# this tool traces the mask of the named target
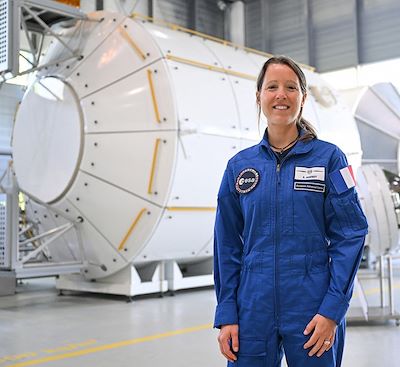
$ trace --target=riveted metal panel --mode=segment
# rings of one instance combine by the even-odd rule
[[[154,2],[154,17],[172,23],[177,24],[183,27],[188,27],[190,13],[189,12],[189,2],[184,0],[158,0]]]
[[[325,0],[312,0],[310,4],[312,15],[313,34],[314,38],[313,42],[315,52],[314,57],[316,69],[321,72],[341,68],[349,67],[358,63],[357,32],[357,23],[355,1],[340,0],[333,2]]]
[[[263,41],[265,36],[262,31],[263,24],[262,23],[262,19],[266,16],[262,12],[262,0],[251,0],[245,3],[245,25],[246,35],[245,40],[247,48],[248,47],[265,51],[264,48],[264,43]]]
[[[320,72],[344,68],[377,61],[400,57],[400,3],[396,0],[340,0],[336,1],[324,0],[301,0],[297,1],[283,0],[248,0],[246,4],[246,46],[258,49],[275,54],[285,54],[293,58],[297,61],[312,65]]]
[[[195,18],[196,16],[196,30],[203,33],[222,38],[224,38],[224,12],[219,9],[216,4],[216,0],[205,0],[203,1],[198,1],[197,4]]]
[[[270,47],[274,54],[284,54],[293,58],[299,62],[308,63],[307,33],[306,14],[305,1],[274,0],[270,2],[269,27]]]
[[[368,63],[400,57],[400,2],[397,0],[360,0],[360,48],[361,52],[360,59],[360,63]]]

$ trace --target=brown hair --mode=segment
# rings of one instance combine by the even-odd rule
[[[286,56],[273,56],[266,61],[263,66],[258,76],[257,81],[257,92],[260,93],[266,72],[270,64],[281,64],[285,65],[289,67],[294,71],[297,76],[299,80],[301,90],[304,96],[307,92],[307,85],[305,76],[303,72],[296,62],[290,58]],[[297,127],[306,131],[306,133],[298,140],[307,140],[312,139],[317,137],[316,131],[312,124],[305,119],[302,115],[303,107],[301,107],[296,123]],[[257,103],[258,113],[258,121],[260,120],[261,108],[259,103]]]

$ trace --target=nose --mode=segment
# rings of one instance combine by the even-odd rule
[[[274,98],[279,99],[286,99],[287,97],[286,93],[285,92],[284,88],[279,88],[276,93],[276,97]]]
[[[287,97],[285,93],[283,92],[278,92],[276,95],[276,99],[282,100],[280,99],[286,99]]]

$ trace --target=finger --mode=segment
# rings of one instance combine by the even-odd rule
[[[218,338],[218,343],[221,354],[225,355],[224,354],[224,352],[222,346],[222,340],[221,342],[220,338]]]
[[[323,339],[323,343],[320,349],[317,353],[317,357],[319,357],[326,351],[327,351],[331,348],[332,344],[330,338],[326,337],[324,338]]]
[[[308,335],[309,334],[314,330],[316,323],[315,319],[313,318],[308,324],[303,332],[304,335]]]
[[[317,353],[321,348],[323,345],[323,340],[321,339],[319,339],[312,349],[310,351],[308,354],[310,357]]]
[[[323,344],[321,348],[317,353],[317,357],[321,357],[323,354],[325,352],[329,350],[330,346],[329,346],[325,344]]]
[[[232,348],[234,352],[238,352],[239,350],[239,342],[238,333],[232,333],[231,338],[232,336]]]
[[[222,352],[225,357],[232,362],[236,360],[237,358],[233,352],[232,353],[230,346],[228,338],[227,340],[226,338],[222,344]]]
[[[315,332],[304,345],[304,349],[307,349],[311,347],[316,344],[319,338],[318,335],[317,336]]]
[[[229,356],[227,354],[226,356],[225,345],[227,342],[229,346],[229,339],[227,339],[227,337],[222,334],[221,336],[221,333],[218,337],[218,342],[220,351],[223,356],[229,360],[230,360]]]
[[[327,349],[327,351],[331,349],[333,345],[335,340],[335,336],[332,337],[328,339],[331,341],[331,342]]]

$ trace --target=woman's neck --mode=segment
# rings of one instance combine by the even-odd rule
[[[282,149],[292,142],[294,143],[299,134],[297,127],[295,123],[289,125],[283,126],[278,126],[274,125],[268,126],[268,140],[270,145],[278,149]]]

